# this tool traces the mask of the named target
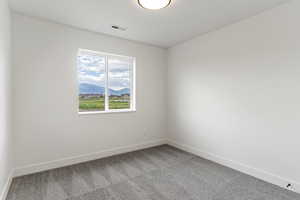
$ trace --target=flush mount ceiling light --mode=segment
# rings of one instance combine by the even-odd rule
[[[156,10],[167,7],[169,4],[170,6],[171,0],[138,0],[139,5],[144,8],[154,10]]]

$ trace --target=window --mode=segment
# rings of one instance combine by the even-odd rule
[[[77,58],[77,64],[79,83],[79,113],[95,113],[120,112],[135,111],[135,58],[91,51],[89,50],[79,50]]]

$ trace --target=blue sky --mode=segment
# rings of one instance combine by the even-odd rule
[[[82,51],[78,56],[77,63],[78,61],[78,69],[79,83],[86,83],[95,85],[103,87],[105,86],[105,57],[95,54],[87,52]],[[130,88],[130,83],[129,76],[130,78],[130,73],[129,69],[131,64],[129,59],[117,57],[110,56],[108,59],[109,76],[109,80],[108,84],[110,89],[117,90],[126,88]]]

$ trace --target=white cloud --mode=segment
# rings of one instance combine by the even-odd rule
[[[102,87],[105,83],[105,78],[104,74],[102,74],[98,76],[94,76],[83,74],[85,75],[80,74],[79,77],[79,82],[82,83],[87,83],[97,85],[102,85]]]

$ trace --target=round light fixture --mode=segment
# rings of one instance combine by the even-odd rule
[[[169,4],[170,6],[171,0],[138,0],[139,5],[144,8],[148,9],[155,10],[167,7]]]

